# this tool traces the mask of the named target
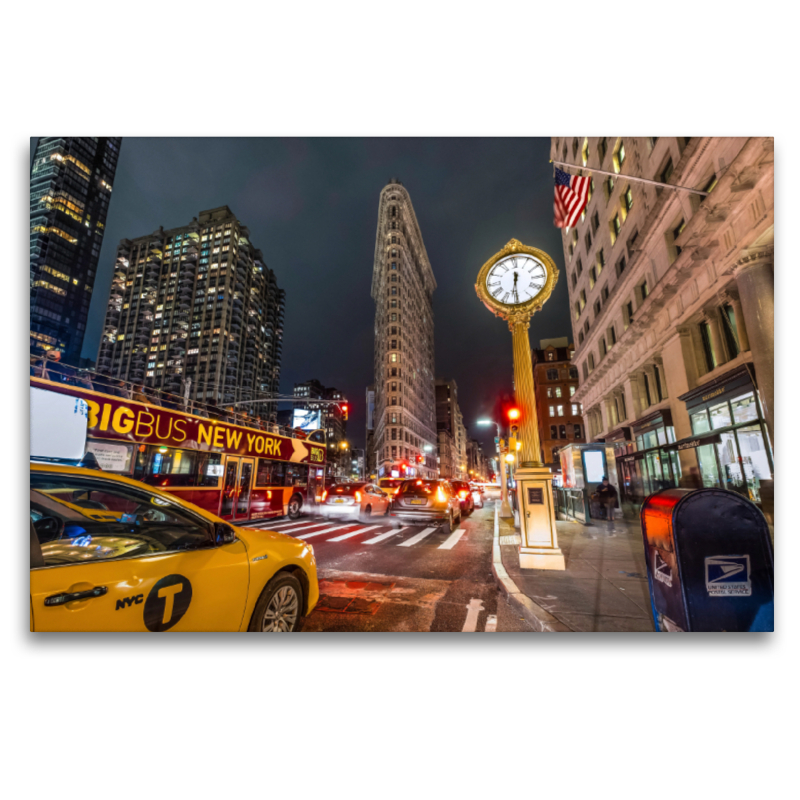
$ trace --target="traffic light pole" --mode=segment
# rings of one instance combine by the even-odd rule
[[[498,444],[497,449],[499,454],[501,481],[501,504],[499,514],[500,518],[513,518],[513,513],[509,504],[505,455],[501,446],[500,429],[499,423],[496,423],[498,432]]]

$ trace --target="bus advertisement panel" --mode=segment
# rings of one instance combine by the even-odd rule
[[[307,438],[299,439],[221,419],[208,418],[153,404],[116,397],[77,386],[31,377],[31,387],[82,399],[88,407],[88,434],[86,450],[92,453],[100,469],[131,477],[180,495],[184,499],[234,522],[286,515],[297,516],[302,507],[318,503],[323,491],[326,450],[323,431],[317,431]]]

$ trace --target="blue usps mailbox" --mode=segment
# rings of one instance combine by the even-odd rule
[[[774,613],[773,549],[764,515],[753,503],[735,492],[717,489],[670,489],[649,496],[640,510],[654,620],[658,631],[774,631]]]

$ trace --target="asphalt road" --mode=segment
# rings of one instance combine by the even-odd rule
[[[320,603],[304,622],[303,631],[432,631],[479,632],[531,631],[529,624],[509,606],[497,587],[491,571],[495,500],[489,498],[483,508],[466,515],[452,534],[446,525],[438,527],[417,525],[400,528],[379,517],[361,522],[330,521],[310,516],[268,524],[269,528],[309,541],[315,548],[320,586]]]

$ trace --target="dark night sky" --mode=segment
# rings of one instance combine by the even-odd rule
[[[438,287],[434,294],[436,375],[457,380],[467,433],[484,442],[484,452],[491,453],[492,429],[475,427],[474,420],[492,411],[498,393],[511,390],[512,362],[511,337],[506,324],[491,315],[478,300],[473,286],[480,266],[512,237],[549,252],[562,272],[555,293],[530,325],[532,346],[542,338],[571,335],[560,233],[552,224],[553,183],[548,138],[314,138],[310,139],[234,138],[123,138],[83,354],[95,358],[107,300],[116,248],[119,240],[186,224],[202,210],[227,205],[247,227],[287,295],[281,385],[281,391],[290,392],[294,382],[315,378],[346,393],[352,405],[347,435],[354,446],[363,447],[365,436],[365,387],[373,381],[373,302],[370,295],[379,193],[391,177],[399,178],[410,193]]]

